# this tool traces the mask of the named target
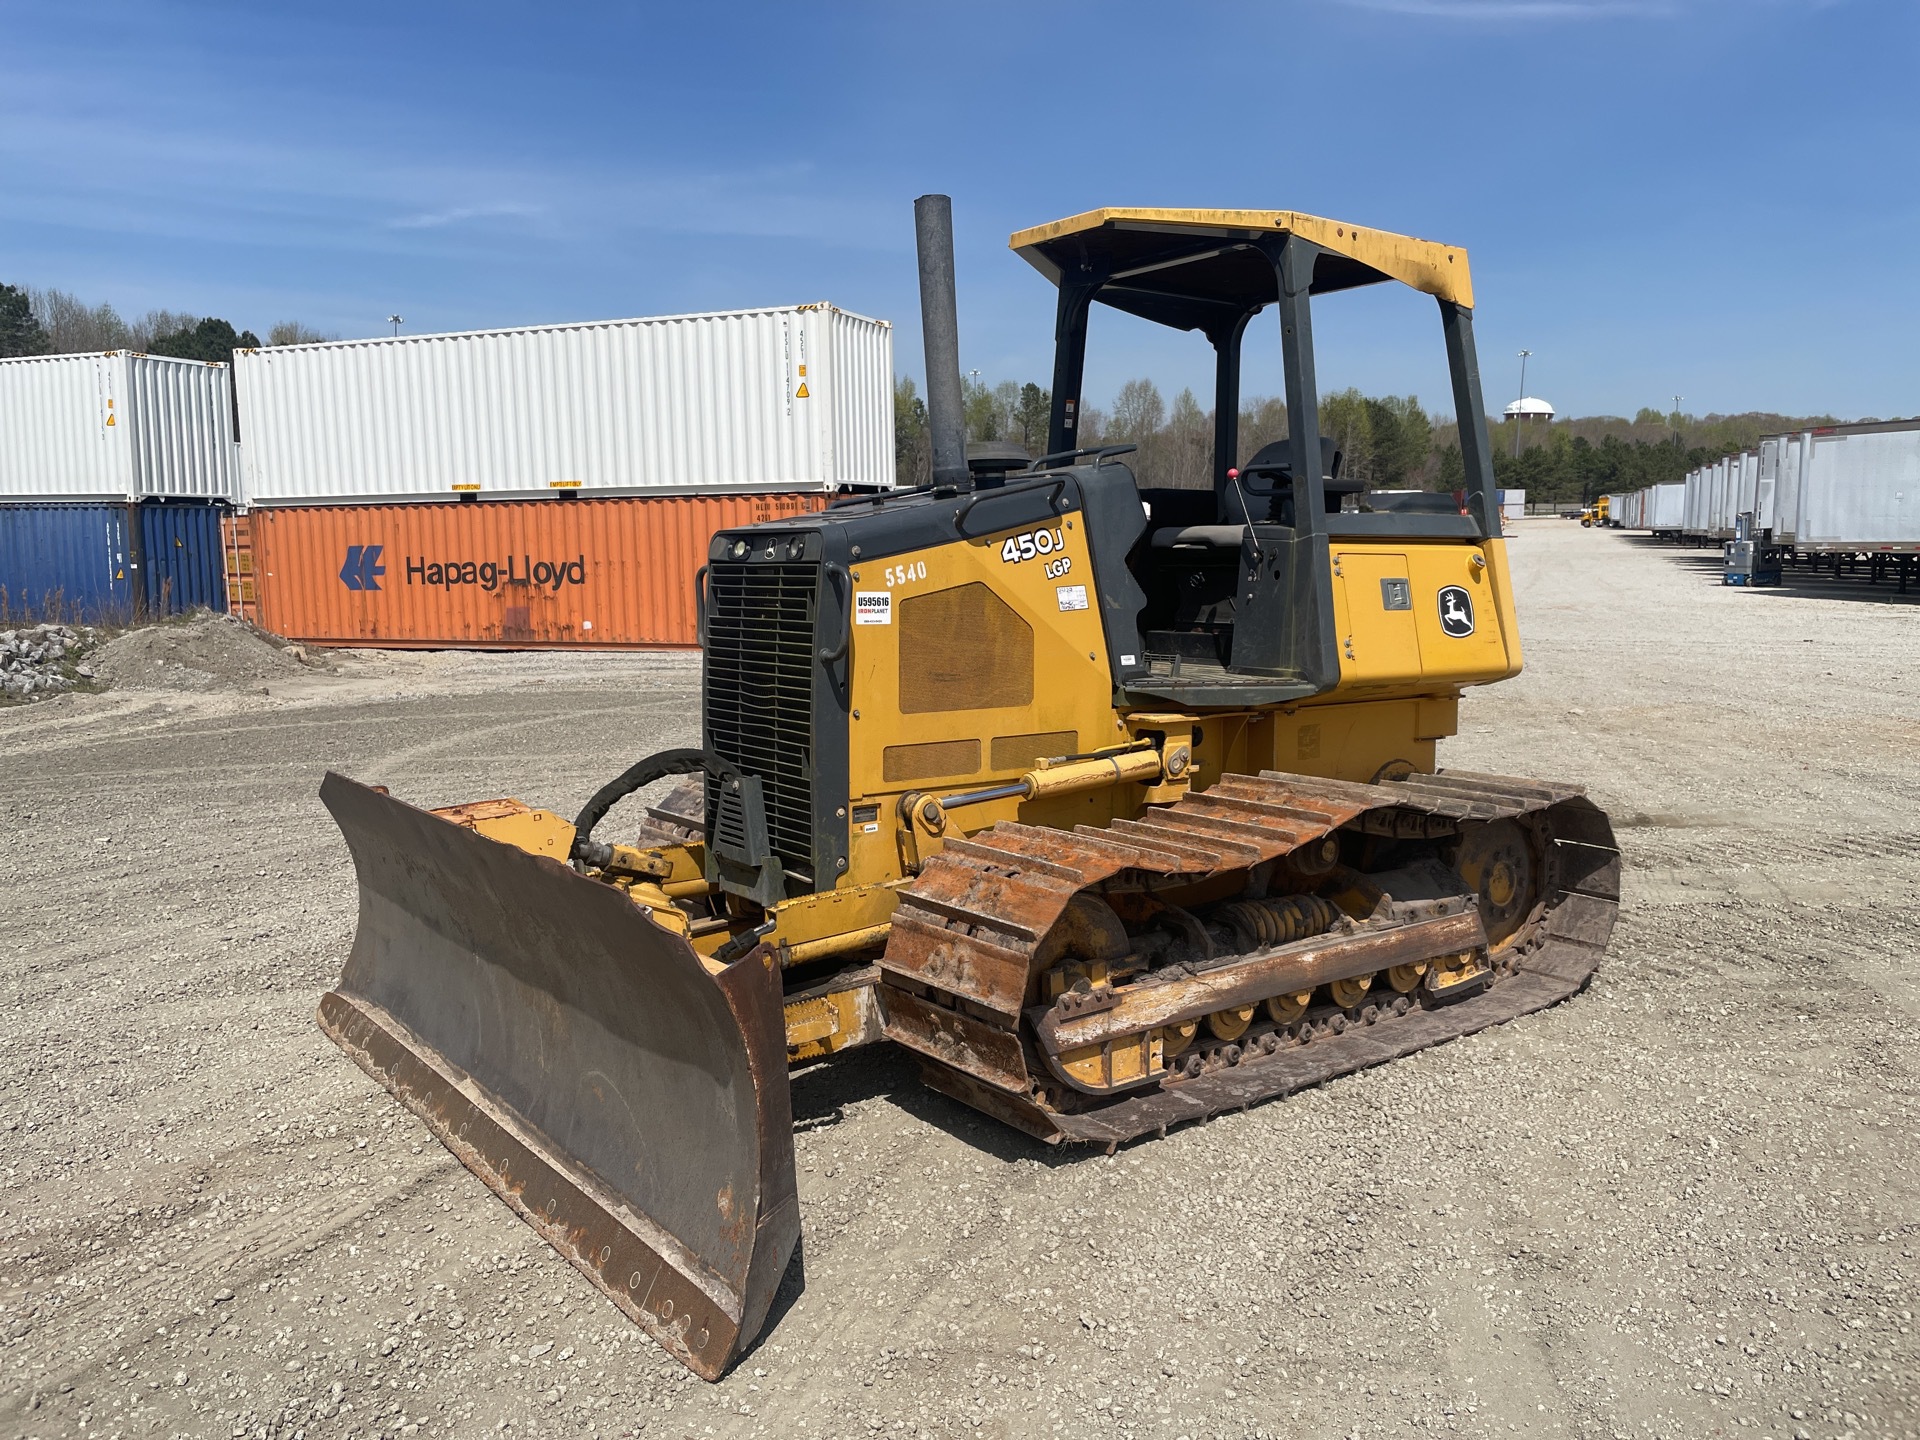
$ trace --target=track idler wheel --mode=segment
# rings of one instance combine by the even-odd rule
[[[1239,1040],[1248,1030],[1252,1022],[1256,1008],[1253,1004],[1216,1012],[1206,1017],[1207,1028],[1216,1039],[1228,1042]]]
[[[1336,1006],[1350,1011],[1363,1004],[1376,976],[1370,974],[1331,981],[1328,988]]]
[[[1530,917],[1540,899],[1541,867],[1536,858],[1536,841],[1526,827],[1511,818],[1463,826],[1453,867],[1476,896],[1490,945],[1498,946],[1515,935]]]
[[[1312,992],[1303,991],[1296,994],[1277,996],[1268,999],[1265,1003],[1268,1018],[1278,1025],[1287,1026],[1294,1025],[1306,1015]]]

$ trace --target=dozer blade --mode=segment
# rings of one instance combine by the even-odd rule
[[[780,981],[770,953],[758,949],[717,973],[616,889],[329,772],[320,792],[351,848],[361,895],[357,934],[340,985],[321,999],[319,1024],[357,1063],[425,1121],[454,1154],[659,1343],[702,1377],[716,1380],[762,1326],[799,1234]]]

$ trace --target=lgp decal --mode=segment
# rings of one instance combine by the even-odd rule
[[[339,578],[350,591],[377,591],[382,590],[377,578],[387,573],[380,561],[384,545],[350,545],[347,550],[344,564],[339,573]]]
[[[1439,589],[1437,599],[1440,623],[1445,634],[1454,638],[1465,638],[1473,634],[1475,627],[1472,596],[1465,588],[1457,586],[1448,586]]]

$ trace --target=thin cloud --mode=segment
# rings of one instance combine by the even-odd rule
[[[459,207],[405,216],[389,222],[393,229],[436,229],[478,220],[501,219],[532,219],[543,213],[544,207],[515,203],[494,203]]]
[[[1624,18],[1665,17],[1675,13],[1673,5],[1651,0],[1343,0],[1350,7],[1390,13],[1467,22],[1529,22],[1584,21]]]

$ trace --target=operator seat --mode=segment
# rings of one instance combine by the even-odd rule
[[[1262,446],[1240,471],[1237,482],[1229,479],[1221,498],[1221,520],[1233,525],[1272,523],[1293,525],[1290,442],[1283,438]],[[1322,436],[1320,440],[1326,512],[1339,513],[1342,496],[1359,493],[1365,487],[1360,483],[1340,480],[1343,456],[1332,437]]]
[[[1189,523],[1160,526],[1152,531],[1149,542],[1153,550],[1213,550],[1237,555],[1249,524],[1294,525],[1289,444],[1284,438],[1261,447],[1217,497],[1215,523]],[[1321,437],[1325,505],[1328,513],[1338,513],[1343,496],[1361,492],[1363,484],[1339,479],[1343,457],[1331,437]]]

